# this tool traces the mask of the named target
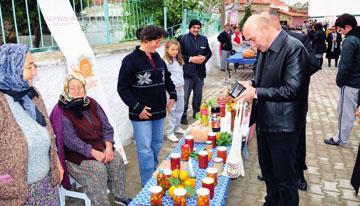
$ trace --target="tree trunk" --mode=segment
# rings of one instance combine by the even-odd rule
[[[225,6],[225,2],[224,0],[220,0],[221,4],[220,5],[221,22],[221,26],[224,26],[226,21]]]
[[[34,29],[34,34],[35,38],[33,42],[33,47],[38,48],[39,48],[41,37],[41,33],[39,24],[37,22],[33,23],[35,24]]]

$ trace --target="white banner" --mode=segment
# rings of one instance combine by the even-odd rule
[[[86,79],[88,96],[95,98],[103,108],[111,124],[115,125],[108,105],[104,95],[104,91],[100,82],[97,77],[97,72],[95,67],[94,69],[95,61],[94,54],[83,32],[72,8],[68,0],[38,0],[43,16],[52,35],[67,60],[68,72],[75,72],[81,74]],[[125,162],[128,162],[120,140],[120,134],[116,127],[114,127],[114,132],[115,148],[119,151]]]

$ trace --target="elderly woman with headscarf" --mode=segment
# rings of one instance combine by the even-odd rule
[[[110,206],[107,193],[108,187],[115,198],[115,203],[121,205],[128,205],[132,199],[127,198],[125,194],[125,166],[122,158],[118,152],[113,148],[114,140],[114,133],[113,128],[110,124],[107,117],[99,104],[93,99],[86,95],[86,84],[84,78],[80,75],[75,73],[65,76],[64,89],[59,99],[58,103],[54,108],[51,114],[51,120],[58,140],[59,154],[60,158],[65,160],[64,168],[78,183],[82,185],[86,194],[91,200],[93,205]]]
[[[59,205],[59,196],[57,186],[61,181],[63,174],[63,170],[56,153],[55,137],[52,130],[46,111],[44,103],[37,90],[32,87],[33,78],[36,74],[36,67],[27,46],[16,44],[8,44],[0,47],[0,163],[0,205],[12,206],[15,205],[40,205],[55,206]]]

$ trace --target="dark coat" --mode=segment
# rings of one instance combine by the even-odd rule
[[[221,45],[221,49],[223,50],[230,51],[232,50],[232,46],[231,37],[230,33],[228,33],[224,31],[220,33],[217,38]]]
[[[360,145],[359,143],[359,148],[358,150],[357,157],[354,167],[352,176],[351,180],[351,184],[354,188],[357,196],[358,194],[358,193],[360,185]]]
[[[212,53],[209,47],[208,40],[205,36],[199,35],[196,37],[191,33],[189,31],[189,33],[183,36],[178,39],[181,45],[181,48],[182,54],[184,58],[185,64],[183,65],[184,77],[184,78],[191,79],[200,78],[202,79],[206,77],[206,63],[210,58],[212,55]],[[190,57],[194,56],[198,56],[196,55],[202,55],[206,57],[206,60],[201,64],[196,64],[189,62]]]
[[[326,45],[325,43],[326,39],[326,35],[324,31],[322,30],[317,30],[313,35],[313,47],[315,51],[316,54],[322,54],[326,52]]]
[[[340,50],[340,49],[342,38],[340,33],[336,32],[336,45],[334,45],[334,48],[332,52],[333,42],[333,37],[332,33],[329,33],[327,38],[326,39],[326,40],[328,44],[326,54],[326,58],[334,59],[338,59],[341,51]]]
[[[304,107],[303,102],[307,100],[309,80],[310,75],[308,74],[309,58],[308,53],[300,41],[288,35],[285,31],[281,31],[270,47],[267,52],[260,53],[254,78],[254,85],[256,89],[257,97],[254,102],[250,120],[250,124],[257,123],[258,131],[275,133],[290,132],[296,131],[305,125],[307,108]]]
[[[360,27],[355,27],[347,34],[342,44],[342,52],[340,61],[338,67],[338,72],[336,78],[336,82],[338,87],[347,86],[355,88],[360,88]]]

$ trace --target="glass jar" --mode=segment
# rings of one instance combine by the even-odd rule
[[[212,147],[213,149],[212,145],[212,141],[206,141],[206,150],[208,153],[208,161],[211,161],[212,155]]]
[[[184,161],[188,161],[190,156],[190,146],[187,144],[183,144],[181,148],[181,160]]]
[[[208,166],[208,152],[203,150],[198,153],[199,157],[198,155],[199,164],[199,168],[204,169],[206,169]]]
[[[150,186],[150,191],[151,195],[150,202],[151,206],[162,206],[162,187],[158,186],[152,186],[151,188]]]
[[[171,170],[180,169],[180,159],[181,155],[178,153],[172,153],[170,156],[170,162]]]
[[[174,190],[174,206],[186,206],[186,190],[183,188],[178,188]]]
[[[214,180],[214,186],[216,186],[218,181],[218,170],[216,168],[212,167],[211,168],[207,168],[206,171],[207,178],[208,177],[213,178]]]
[[[223,170],[223,159],[219,157],[218,157],[214,158],[214,160],[213,167],[217,169],[218,171],[218,176],[221,175],[221,174]]]
[[[202,187],[209,189],[210,193],[210,199],[212,199],[214,195],[214,179],[209,177],[207,177],[203,179],[202,182]]]
[[[197,195],[197,206],[209,206],[210,204],[210,193],[209,189],[205,188],[201,188],[196,191]]]

